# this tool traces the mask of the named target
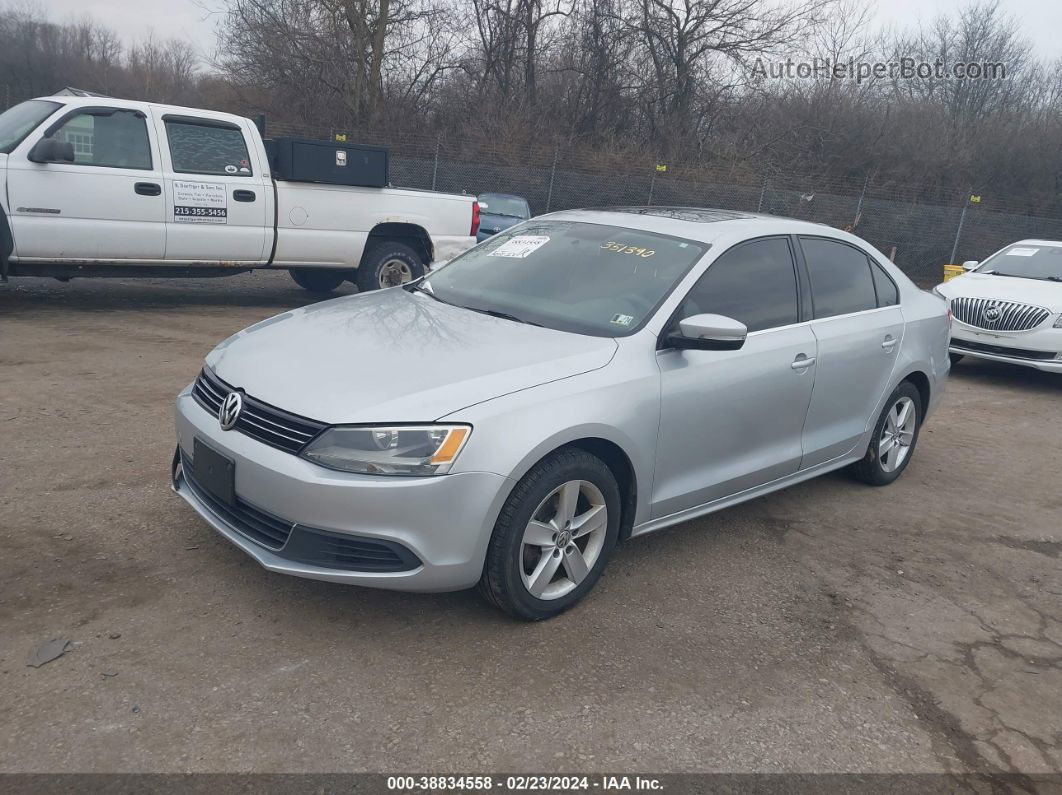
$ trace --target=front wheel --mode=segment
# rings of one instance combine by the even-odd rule
[[[597,582],[618,538],[621,499],[616,479],[603,461],[581,450],[568,449],[555,453],[536,465],[514,488],[500,514],[489,545],[479,589],[486,599],[512,616],[525,620],[542,620],[559,614],[583,598]]]
[[[424,265],[419,256],[411,247],[396,241],[383,241],[376,244],[363,256],[356,273],[356,284],[361,292],[402,285],[420,278],[425,274]]]
[[[346,272],[329,269],[291,269],[289,272],[294,281],[301,287],[315,294],[328,294],[338,288],[347,278]]]
[[[852,466],[851,470],[856,477],[869,485],[880,486],[888,485],[897,480],[909,463],[918,440],[923,413],[921,395],[914,385],[906,381],[899,385],[889,398],[876,424],[869,448],[864,458]]]

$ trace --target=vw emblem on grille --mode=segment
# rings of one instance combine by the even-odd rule
[[[241,393],[237,391],[232,391],[225,398],[218,412],[218,417],[222,430],[230,430],[236,423],[243,409],[243,401]]]
[[[1002,315],[1001,307],[994,305],[985,308],[985,319],[990,322],[995,322],[999,320]]]

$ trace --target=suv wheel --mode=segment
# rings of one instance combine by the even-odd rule
[[[361,292],[397,286],[421,278],[425,272],[424,264],[417,253],[408,245],[395,241],[384,241],[374,245],[363,257],[356,274],[355,282]]]
[[[590,591],[598,580],[617,541],[621,504],[619,488],[610,470],[600,459],[583,451],[571,449],[557,452],[536,465],[514,488],[501,512],[492,535],[479,588],[487,600],[514,617],[526,620],[541,620],[555,616],[574,605]]]
[[[294,281],[301,287],[313,293],[322,294],[328,294],[340,286],[347,279],[347,272],[329,269],[291,269],[289,272]]]
[[[874,486],[888,485],[898,479],[910,461],[918,440],[923,412],[920,393],[914,385],[905,381],[899,385],[889,398],[876,425],[866,456],[852,467],[852,471],[859,480]]]

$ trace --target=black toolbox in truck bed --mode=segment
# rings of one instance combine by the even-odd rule
[[[266,148],[273,176],[282,180],[371,187],[385,187],[388,183],[388,164],[389,157],[387,148],[299,138],[282,137],[265,141]]]

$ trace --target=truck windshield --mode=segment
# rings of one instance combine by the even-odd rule
[[[435,272],[421,289],[439,301],[558,330],[597,336],[620,337],[634,333],[648,320],[679,281],[709,248],[707,244],[641,230],[582,222],[553,220],[525,223],[517,231],[502,233],[466,252]]]
[[[17,147],[33,129],[60,107],[60,103],[38,100],[31,100],[19,104],[8,109],[0,115],[0,153],[9,153]]]
[[[977,270],[981,273],[1004,276],[1054,281],[1062,281],[1062,245],[1052,245],[1020,244],[1011,246],[989,258]]]

